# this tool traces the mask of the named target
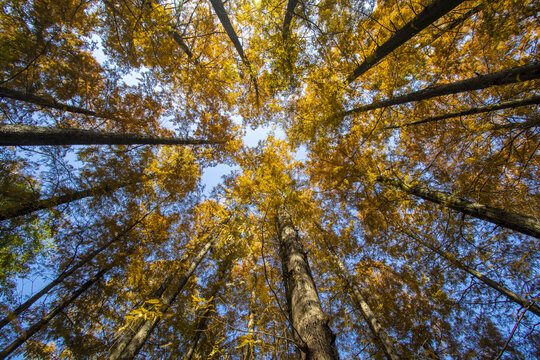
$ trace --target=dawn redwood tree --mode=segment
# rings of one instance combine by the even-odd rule
[[[203,145],[223,143],[223,141],[216,141],[169,137],[130,133],[117,133],[69,128],[64,128],[42,127],[27,125],[0,125],[0,146],[49,145],[145,145],[149,144],[154,145]]]
[[[319,296],[312,276],[307,257],[298,234],[286,209],[282,207],[277,210],[276,219],[280,245],[279,250],[283,268],[282,273],[286,294],[291,331],[296,341],[296,345],[299,356],[303,359],[339,359],[339,355],[335,345],[336,338],[329,326],[329,318],[324,313],[321,306]]]
[[[540,239],[540,221],[533,217],[507,211],[503,209],[492,207],[449,195],[442,192],[429,189],[419,185],[413,186],[406,184],[402,181],[388,178],[380,175],[376,180],[382,183],[391,185],[413,195],[420,197],[425,200],[431,201],[468,215],[526,234]]]
[[[1,325],[21,309],[18,320],[4,325],[0,346],[10,348],[13,339],[33,334],[17,351],[27,358],[179,358],[199,355],[209,358],[291,358],[295,356],[330,358],[483,358],[540,356],[535,346],[535,316],[522,316],[538,309],[529,299],[538,298],[538,194],[538,6],[534,0],[484,2],[427,0],[423,2],[339,0],[314,4],[295,1],[86,1],[26,2],[6,0],[0,10],[0,127],[14,129],[34,125],[33,144],[47,147],[26,147],[10,142],[0,150],[0,210],[35,202],[40,192],[55,200],[67,188],[88,189],[146,179],[106,197],[90,198],[62,212],[37,213],[0,222],[0,277],[31,277],[60,267],[56,280],[21,303],[26,293],[0,300]],[[123,138],[126,133],[160,141],[173,132],[181,139],[207,139],[217,146],[55,146],[101,130]],[[203,170],[219,164],[237,166],[220,185],[203,193],[197,182]],[[242,143],[241,133],[261,125],[285,134],[285,141],[269,136],[254,147]],[[230,274],[212,298],[217,268],[230,265]],[[412,179],[442,188],[463,198],[408,185]],[[34,134],[40,128],[71,130],[53,139]],[[197,234],[221,234],[206,251]],[[45,291],[51,301],[24,309]],[[87,282],[111,263],[117,264],[93,283]],[[411,241],[403,229],[421,236],[424,246]],[[464,216],[476,216],[489,222],[463,220]],[[308,302],[308,313],[297,306]]]

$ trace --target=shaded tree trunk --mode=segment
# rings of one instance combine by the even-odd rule
[[[511,108],[515,108],[523,106],[531,105],[540,103],[540,94],[526,99],[506,101],[501,103],[491,105],[472,108],[465,110],[426,118],[416,121],[393,126],[384,127],[387,129],[392,129],[399,128],[426,123],[438,121],[447,119],[457,117],[482,113]],[[495,130],[513,127],[519,124],[507,124],[505,125],[497,125]]]
[[[189,59],[193,61],[196,65],[197,65],[201,64],[199,62],[194,56],[192,52],[184,41],[181,35],[175,30],[171,30],[170,32],[169,30],[169,34],[182,49],[185,52]]]
[[[74,301],[84,292],[90,288],[90,287],[104,276],[106,272],[112,268],[112,265],[106,268],[101,270],[93,277],[87,281],[69,297],[61,303],[26,330],[22,332],[22,334],[9,345],[0,352],[0,359],[4,359],[7,357],[21,345],[27,341],[32,336],[46,326],[49,322],[51,320]]]
[[[356,303],[359,310],[366,321],[371,331],[376,342],[382,347],[387,359],[392,360],[397,360],[401,359],[394,346],[392,341],[384,331],[381,326],[374,313],[367,303],[358,286],[350,275],[347,269],[339,257],[334,254],[333,259],[338,268],[340,276],[344,278],[352,294],[353,299]]]
[[[0,146],[48,145],[125,145],[144,144],[167,145],[198,145],[222,143],[223,142],[204,140],[175,138],[131,133],[117,133],[69,128],[63,128],[47,127],[24,125],[0,125]]]
[[[144,178],[137,181],[130,181],[115,183],[108,183],[101,185],[99,185],[89,189],[77,191],[72,191],[66,194],[26,203],[20,204],[16,206],[8,207],[4,209],[0,209],[0,221],[25,215],[44,209],[49,209],[64,204],[76,201],[88,197],[109,193],[121,188],[142,182],[146,179]]]
[[[66,104],[51,99],[47,99],[43,97],[31,94],[25,93],[15,90],[3,87],[0,87],[0,97],[5,98],[9,98],[15,100],[34,104],[42,107],[55,109],[69,112],[77,114],[87,115],[113,120],[117,120],[119,119],[109,114],[104,113],[90,110],[79,107]]]
[[[252,67],[249,61],[245,55],[242,45],[238,37],[234,28],[231,23],[224,6],[222,0],[210,0],[213,8],[218,18],[224,29],[234,46],[237,52],[248,69],[251,78],[254,86],[258,104],[259,93],[257,80],[253,74]]]
[[[288,0],[287,5],[286,11],[284,19],[282,34],[282,38],[285,43],[288,40],[290,32],[290,28],[292,20],[294,15],[294,11],[298,3],[298,0]]]
[[[310,359],[340,359],[335,345],[335,337],[328,324],[330,319],[323,312],[315,284],[312,276],[307,257],[297,232],[293,225],[290,216],[281,208],[276,217],[278,230],[280,254],[283,270],[283,277],[290,321],[293,333],[301,359],[305,360]]]
[[[108,359],[110,360],[123,359],[134,359],[140,351],[161,319],[158,315],[144,320],[137,320],[133,333],[127,334],[120,341],[115,344],[109,354]],[[201,262],[209,251],[214,246],[216,239],[212,238],[201,248],[192,260],[188,267],[182,274],[172,281],[166,287],[162,287],[162,294],[159,298],[161,306],[160,312],[164,313],[169,309],[185,286],[197,267]]]
[[[435,97],[452,94],[483,89],[491,86],[512,84],[540,78],[540,61],[534,63],[471,78],[451,83],[434,86],[385,100],[378,101],[339,113],[333,117],[341,117],[364,112],[375,109],[417,101],[429,99]]]
[[[429,201],[442,205],[467,215],[493,223],[497,225],[523,233],[540,239],[540,221],[532,217],[506,211],[502,209],[488,206],[478,203],[448,195],[441,192],[415,186],[410,186],[399,180],[391,179],[383,176],[379,176],[376,181],[391,185],[408,193]]]
[[[428,248],[458,268],[468,273],[481,281],[486,285],[490,287],[509,299],[511,301],[519,305],[538,316],[540,316],[540,307],[532,302],[515,293],[493,280],[483,274],[464,264],[456,258],[456,256],[448,252],[443,251],[415,236],[406,231],[401,230],[406,234],[420,244]]]
[[[250,297],[249,311],[247,328],[248,332],[248,338],[252,340],[256,340],[255,330],[256,324],[256,317],[257,313],[256,309],[257,289],[257,276],[255,270],[253,288],[252,286]],[[255,359],[255,347],[253,343],[249,343],[246,348],[246,350],[243,359],[246,360],[251,360]],[[254,267],[256,263],[254,260]]]
[[[374,52],[363,61],[347,78],[347,84],[351,83],[358,77],[366,72],[393,51],[402,45],[428,26],[452,10],[465,0],[435,0],[421,11],[418,15],[400,29],[395,32],[386,42],[376,48]]]

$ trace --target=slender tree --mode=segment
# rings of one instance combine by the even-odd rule
[[[349,110],[340,113],[334,116],[340,118],[346,116],[360,113],[375,109],[417,101],[424,100],[440,96],[478,90],[498,85],[504,85],[522,82],[536,79],[540,77],[540,62],[534,63],[475,77],[451,83],[434,86],[392,98],[374,102]]]
[[[166,145],[202,145],[223,143],[223,141],[218,141],[176,138],[165,137],[142,134],[126,133],[116,133],[77,129],[71,128],[63,128],[47,127],[24,125],[0,125],[0,146],[48,145],[130,145],[143,144]]]
[[[125,228],[122,232],[115,236],[105,243],[81,258],[78,262],[69,268],[63,271],[52,281],[11,312],[4,318],[0,320],[0,329],[16,318],[52,289],[64,281],[63,280],[75,273],[91,261],[98,255],[113,244],[124,238],[132,229],[143,221],[151,212],[147,212],[145,215]]]
[[[142,348],[161,319],[161,315],[156,315],[145,319],[137,320],[133,331],[127,334],[113,346],[108,356],[108,360],[125,359],[134,359]],[[181,274],[175,275],[173,279],[166,279],[168,283],[161,287],[162,293],[159,298],[160,310],[163,314],[169,309],[185,286],[197,267],[215,244],[217,238],[213,237],[203,245],[192,259],[187,269]]]
[[[71,191],[65,194],[51,197],[46,199],[38,200],[4,208],[0,210],[0,221],[17,217],[30,214],[39,210],[48,209],[64,204],[76,201],[89,197],[110,193],[121,188],[140,183],[148,179],[146,176],[139,179],[121,182],[108,182],[104,184],[98,185],[88,189],[76,191]]]
[[[286,296],[291,327],[301,359],[323,359],[332,360],[339,359],[339,355],[335,346],[335,336],[329,326],[330,319],[324,314],[319,297],[309,265],[306,253],[303,248],[299,235],[293,225],[292,220],[284,208],[280,208],[276,216],[279,242],[279,250],[282,263],[283,280],[285,285]]]
[[[401,229],[404,233],[415,241],[431,250],[458,268],[468,273],[481,281],[486,285],[490,287],[509,299],[511,301],[517,304],[538,316],[540,316],[540,307],[532,301],[526,299],[510,290],[476,270],[466,265],[457,258],[454,254],[444,251],[414,235],[411,232]]]
[[[43,328],[57,315],[61,312],[80,296],[80,295],[86,291],[95,283],[101,279],[112,266],[107,266],[107,267],[97,272],[92,278],[88,280],[67,298],[40,319],[26,330],[9,345],[0,352],[0,359],[4,359],[7,357],[28,340],[32,336]]]
[[[110,114],[104,113],[62,103],[58,101],[27,93],[22,92],[4,87],[0,87],[0,98],[8,98],[19,101],[34,104],[46,108],[51,108],[72,113],[93,116],[113,120],[118,120],[118,118]]]
[[[283,24],[282,33],[282,38],[285,43],[288,39],[290,34],[290,28],[291,24],[294,14],[295,9],[298,3],[298,0],[288,0],[287,3],[286,11]]]
[[[420,120],[387,127],[384,129],[391,129],[400,128],[427,123],[434,122],[457,117],[482,113],[491,112],[503,109],[514,108],[531,105],[538,104],[540,103],[540,95],[536,95],[525,99],[517,100],[512,100],[490,105],[477,107],[455,112],[425,118]],[[501,129],[513,126],[519,126],[519,123],[513,124],[498,125]]]
[[[506,211],[502,209],[488,206],[482,204],[459,198],[437,191],[432,190],[418,186],[412,186],[407,184],[402,181],[388,178],[380,175],[376,180],[382,183],[391,185],[408,193],[429,201],[439,204],[460,212],[495,224],[510,229],[535,237],[540,239],[540,221],[532,217]]]
[[[374,66],[385,57],[400,46],[412,38],[421,31],[434,22],[452,10],[459,5],[465,0],[435,0],[422,10],[419,14],[397,31],[385,42],[377,47],[374,52],[370,55],[359,65],[352,72],[347,78],[347,84],[351,84],[354,80]]]

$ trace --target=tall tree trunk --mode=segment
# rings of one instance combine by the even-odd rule
[[[175,30],[171,30],[170,32],[169,30],[169,34],[182,49],[185,52],[189,59],[193,61],[196,65],[197,65],[201,64],[199,62],[194,56],[192,52],[184,41],[181,35]]]
[[[478,203],[448,195],[441,192],[415,186],[410,186],[399,180],[391,179],[380,175],[377,179],[378,182],[389,184],[410,194],[415,195],[425,200],[440,204],[457,211],[495,224],[510,229],[535,237],[540,239],[540,221],[532,217],[506,211],[502,209],[488,206]]]
[[[429,99],[434,97],[470,91],[478,90],[498,85],[504,85],[522,82],[535,79],[540,78],[540,61],[534,63],[471,78],[451,83],[434,86],[392,98],[375,102],[336,114],[333,118],[339,118],[350,115],[364,112],[375,109],[417,101]]]
[[[526,99],[505,101],[501,103],[490,105],[472,108],[466,110],[425,118],[420,120],[398,125],[385,127],[385,129],[392,129],[399,128],[426,123],[438,121],[457,117],[495,111],[498,110],[510,108],[514,108],[536,104],[540,104],[540,94]],[[506,125],[497,125],[497,129],[501,128],[501,129],[514,126],[519,124],[508,124]]]
[[[127,335],[114,345],[108,357],[109,360],[113,360],[122,359],[120,360],[134,359],[140,351],[161,319],[158,315],[144,320],[140,320],[134,327],[134,333]],[[188,268],[176,279],[163,291],[163,295],[160,296],[161,312],[165,313],[174,302],[187,283],[189,279],[197,267],[215,243],[216,239],[212,238],[201,248],[191,262]]]
[[[21,345],[37,332],[47,325],[49,321],[53,319],[56,315],[62,311],[80,296],[84,292],[100,279],[104,276],[104,274],[113,266],[109,266],[101,270],[95,275],[87,281],[69,297],[61,303],[26,330],[22,332],[22,334],[9,345],[0,352],[0,359],[4,359],[7,357]]]
[[[205,140],[176,138],[130,133],[117,133],[69,128],[63,128],[47,127],[24,125],[0,125],[0,146],[48,145],[122,145],[145,144],[168,145],[198,145],[222,143],[223,142]]]
[[[121,188],[138,183],[142,182],[146,179],[144,178],[137,181],[130,181],[115,183],[108,183],[96,186],[92,188],[78,191],[72,191],[66,194],[26,203],[20,204],[16,206],[8,207],[4,209],[0,209],[0,221],[25,215],[41,210],[56,207],[56,206],[72,202],[88,197],[109,193]]]
[[[294,14],[295,9],[298,3],[298,0],[288,0],[287,5],[283,26],[282,32],[282,36],[283,42],[287,42],[290,32],[290,27]]]
[[[47,99],[36,95],[25,93],[15,90],[3,87],[0,87],[0,98],[8,98],[20,101],[34,104],[42,107],[55,109],[69,112],[77,114],[87,115],[113,120],[117,120],[119,119],[109,114],[104,113],[90,110],[75,106],[65,104],[51,99]]]
[[[257,290],[257,270],[255,270],[253,275],[254,279],[253,284],[250,296],[249,311],[247,329],[248,330],[247,337],[251,340],[256,340],[255,330],[256,324],[256,320],[257,312],[256,308]],[[243,360],[251,360],[255,359],[255,348],[254,344],[250,342],[246,347],[246,350],[244,355]],[[253,266],[256,267],[256,260],[253,261]]]
[[[366,320],[376,342],[382,347],[387,359],[392,360],[399,360],[400,357],[394,346],[392,341],[384,331],[381,326],[374,313],[367,303],[358,286],[350,275],[347,269],[341,260],[337,255],[333,254],[333,259],[339,270],[339,274],[346,282],[360,311],[365,320]]]
[[[19,306],[0,321],[0,329],[11,321],[18,317],[21,313],[25,311],[44,295],[57,285],[61,283],[64,279],[70,276],[92,260],[99,254],[115,242],[124,237],[127,233],[144,220],[149,214],[148,212],[140,219],[130,225],[119,234],[113,238],[85,256],[68,270],[64,271],[54,280]]]
[[[229,38],[233,44],[237,52],[248,69],[251,79],[253,83],[258,103],[259,93],[257,80],[253,73],[251,64],[245,55],[243,48],[233,26],[232,25],[225,9],[223,2],[220,0],[210,0],[210,1],[215,12]]]
[[[464,264],[456,258],[456,256],[448,252],[440,250],[434,246],[405,230],[401,230],[415,241],[428,248],[439,255],[458,268],[465,271],[509,299],[511,301],[519,305],[538,316],[540,316],[540,307],[537,305],[508,289],[497,282],[489,278],[483,274],[475,270]]]
[[[279,209],[276,218],[278,230],[280,254],[283,270],[283,275],[290,321],[293,333],[301,359],[325,360],[340,359],[335,345],[335,337],[328,324],[330,319],[324,314],[311,272],[306,254],[304,250],[298,234],[289,215],[283,209]]]
[[[351,83],[358,77],[374,66],[385,57],[400,46],[412,38],[421,31],[434,22],[452,10],[465,0],[434,0],[431,4],[426,7],[414,18],[400,29],[395,32],[386,42],[376,48],[374,52],[363,61],[347,78],[347,84]]]

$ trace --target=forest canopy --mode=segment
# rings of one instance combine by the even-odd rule
[[[540,180],[539,2],[507,0],[334,0],[308,1],[241,0],[1,0],[0,17],[0,358],[57,359],[540,359]],[[205,188],[205,178],[216,165],[229,169],[216,187]],[[246,145],[251,129],[263,134],[255,147]]]

